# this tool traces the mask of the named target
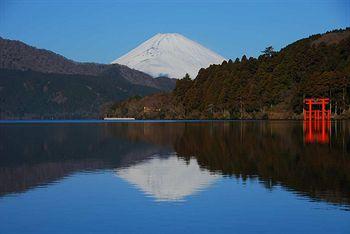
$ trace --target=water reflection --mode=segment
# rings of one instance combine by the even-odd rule
[[[331,123],[331,121],[322,119],[324,120],[304,120],[303,124],[304,128],[304,139],[305,143],[319,143],[324,144],[329,143],[330,139]]]
[[[174,153],[173,155],[169,155],[169,158],[158,158],[156,157],[141,163],[125,168],[117,169],[116,174],[121,178],[133,184],[147,194],[153,197],[158,201],[183,201],[187,196],[192,195],[207,188],[217,180],[220,176],[200,168],[196,160],[195,159],[191,159],[187,162],[177,157]]]
[[[180,123],[134,123],[104,124],[0,125],[0,196],[15,193],[24,192],[37,186],[47,185],[75,172],[106,169],[113,169],[118,176],[133,184],[157,200],[183,200],[189,195],[207,188],[222,175],[241,179],[258,178],[268,190],[277,185],[311,199],[327,201],[335,204],[350,205],[350,124],[346,122],[335,122],[325,128],[329,135],[328,144],[305,144],[305,138],[310,132],[303,122],[267,121],[247,122]],[[313,143],[324,142],[321,124],[321,136]]]

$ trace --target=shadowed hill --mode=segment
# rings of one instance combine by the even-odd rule
[[[134,95],[145,95],[161,91],[154,88],[132,84],[124,79],[119,77],[112,78],[107,76],[102,76],[98,78],[90,75],[84,75],[48,74],[31,71],[24,71],[0,69],[0,119],[58,119],[93,118],[99,118],[101,109],[105,103],[112,101],[122,100]]]
[[[154,93],[165,92],[171,91],[175,85],[175,80],[163,77],[157,78],[153,78],[142,72],[117,64],[110,65],[90,63],[81,63],[70,60],[62,56],[50,51],[29,46],[19,41],[8,40],[0,38],[0,119],[9,119],[76,118],[98,118],[102,109],[110,103],[123,100],[133,96],[142,96]]]
[[[11,40],[0,38],[0,68],[19,70],[31,70],[44,73],[65,74],[72,74],[96,76],[104,75],[108,74],[116,76],[120,76],[133,84],[141,85],[155,88],[166,91],[170,90],[174,87],[175,81],[174,79],[166,79],[162,78],[161,80],[155,79],[144,73],[127,67],[127,66],[116,64],[107,64],[87,63],[75,62],[51,51],[43,49],[38,49],[19,41]]]

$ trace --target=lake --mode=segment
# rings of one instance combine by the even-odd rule
[[[350,233],[350,122],[342,121],[328,123],[307,123],[300,121],[156,121],[114,122],[92,121],[21,122],[3,121],[0,125],[0,233],[160,233]]]

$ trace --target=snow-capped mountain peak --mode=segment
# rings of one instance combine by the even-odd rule
[[[135,69],[142,71],[151,75],[154,77],[163,76],[167,76],[173,78],[182,78],[187,73],[193,78],[195,78],[200,68],[205,68],[212,64],[219,64],[226,59],[196,42],[195,42],[177,33],[168,33],[162,34],[158,33],[128,53],[117,59],[112,62],[122,64]]]

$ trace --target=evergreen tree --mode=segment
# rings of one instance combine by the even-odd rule
[[[277,52],[275,52],[273,47],[271,46],[266,47],[263,51],[260,52],[266,57],[271,57]]]

